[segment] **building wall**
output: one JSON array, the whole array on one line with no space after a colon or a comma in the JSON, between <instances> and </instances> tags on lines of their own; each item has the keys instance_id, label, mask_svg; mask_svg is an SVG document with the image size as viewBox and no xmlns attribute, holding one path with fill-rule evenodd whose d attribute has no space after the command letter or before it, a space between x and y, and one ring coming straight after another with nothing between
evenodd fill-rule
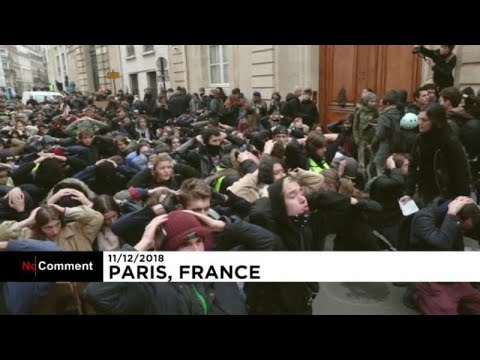
<instances>
[{"instance_id":1,"label":"building wall","mask_svg":"<svg viewBox=\"0 0 480 360\"><path fill-rule=\"evenodd\" d=\"M120 77L114 81L108 79L109 87L112 88L114 82L115 83L115 87L117 91L120 89L125 89L123 84L124 80L124 75L122 70L122 66L120 52L120 45L108 45L107 48L110 68L109 71L114 71L119 73Z\"/></svg>"},{"instance_id":2,"label":"building wall","mask_svg":"<svg viewBox=\"0 0 480 360\"><path fill-rule=\"evenodd\" d=\"M19 67L18 62L18 57L15 45L0 45L2 60L2 67L4 71L5 81L5 87L16 87L17 71Z\"/></svg>"},{"instance_id":3,"label":"building wall","mask_svg":"<svg viewBox=\"0 0 480 360\"><path fill-rule=\"evenodd\" d=\"M480 45L462 45L456 47L457 55L457 65L455 73L455 85L462 89L470 85L477 93L480 89Z\"/></svg>"},{"instance_id":4,"label":"building wall","mask_svg":"<svg viewBox=\"0 0 480 360\"><path fill-rule=\"evenodd\" d=\"M144 90L149 87L148 77L147 73L151 72L155 72L157 76L157 86L158 90L163 86L163 82L158 77L160 75L160 71L157 67L156 62L161 56L167 60L167 66L165 69L171 77L171 62L169 56L169 52L168 45L154 45L153 51L144 52L143 45L133 45L136 53L132 56L127 56L127 50L126 45L119 45L119 55L121 63L122 88L131 92L130 74L137 74L138 78L138 87L140 96L143 97ZM166 81L165 84L167 88L171 87L171 81Z\"/></svg>"},{"instance_id":5,"label":"building wall","mask_svg":"<svg viewBox=\"0 0 480 360\"><path fill-rule=\"evenodd\" d=\"M40 85L44 85L43 82L46 81L46 76L47 70L42 47L38 45L16 45L17 51L20 76L17 80L17 92L22 93L20 92L31 90L36 86Z\"/></svg>"},{"instance_id":6,"label":"building wall","mask_svg":"<svg viewBox=\"0 0 480 360\"><path fill-rule=\"evenodd\" d=\"M170 69L171 83L174 88L178 86L186 87L187 91L191 91L190 88L193 84L188 83L187 74L188 74L195 78L198 71L202 72L205 70L201 68L201 52L195 51L197 49L190 49L189 53L191 53L192 58L189 58L187 63L187 49L192 46L186 45L170 45L169 49Z\"/></svg>"},{"instance_id":7,"label":"building wall","mask_svg":"<svg viewBox=\"0 0 480 360\"><path fill-rule=\"evenodd\" d=\"M318 46L304 45L230 45L228 53L229 71L229 83L221 86L228 95L233 88L240 88L247 98L251 98L254 91L260 91L263 98L270 99L273 91L280 91L283 97L297 86L308 87L318 91L319 61L319 55ZM169 47L173 69L172 86L185 86L189 92L196 92L199 87L204 87L208 90L216 85L210 83L209 64L209 45L188 45L184 46L177 45Z\"/></svg>"},{"instance_id":8,"label":"building wall","mask_svg":"<svg viewBox=\"0 0 480 360\"><path fill-rule=\"evenodd\" d=\"M6 87L6 81L4 69L3 63L4 63L2 55L0 53L0 86L2 87Z\"/></svg>"},{"instance_id":9,"label":"building wall","mask_svg":"<svg viewBox=\"0 0 480 360\"><path fill-rule=\"evenodd\" d=\"M96 90L94 86L93 73L90 54L90 45L66 45L68 76L69 82L74 82L76 86L76 90L83 92ZM65 82L63 78L61 82ZM58 70L57 72L57 78L58 76Z\"/></svg>"}]
</instances>

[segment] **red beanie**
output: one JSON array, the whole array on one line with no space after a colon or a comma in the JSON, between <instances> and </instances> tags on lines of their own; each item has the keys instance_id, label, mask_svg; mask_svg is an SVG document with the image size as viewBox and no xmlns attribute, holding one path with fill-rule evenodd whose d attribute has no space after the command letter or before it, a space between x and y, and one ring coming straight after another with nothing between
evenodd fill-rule
<instances>
[{"instance_id":1,"label":"red beanie","mask_svg":"<svg viewBox=\"0 0 480 360\"><path fill-rule=\"evenodd\" d=\"M204 246L205 250L210 249L213 241L213 239L207 227L201 224L199 220L194 215L181 211L173 211L168 214L168 220L163 227L166 233L166 238L161 246L161 250L174 251L178 250L185 242L187 236L193 233L204 240Z\"/></svg>"},{"instance_id":2,"label":"red beanie","mask_svg":"<svg viewBox=\"0 0 480 360\"><path fill-rule=\"evenodd\" d=\"M65 153L64 149L60 148L55 148L57 149L54 149L53 153L58 156L64 156L65 154Z\"/></svg>"}]
</instances>

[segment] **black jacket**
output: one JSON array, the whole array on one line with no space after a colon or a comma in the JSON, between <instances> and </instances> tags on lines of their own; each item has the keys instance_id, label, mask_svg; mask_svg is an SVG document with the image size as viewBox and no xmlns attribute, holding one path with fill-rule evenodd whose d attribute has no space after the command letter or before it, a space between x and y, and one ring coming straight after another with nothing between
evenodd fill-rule
<instances>
[{"instance_id":1,"label":"black jacket","mask_svg":"<svg viewBox=\"0 0 480 360\"><path fill-rule=\"evenodd\" d=\"M167 101L168 107L170 114L174 117L178 117L188 112L188 102L186 101L186 97L183 95L172 95L170 99L168 100Z\"/></svg>"},{"instance_id":2,"label":"black jacket","mask_svg":"<svg viewBox=\"0 0 480 360\"><path fill-rule=\"evenodd\" d=\"M309 100L305 100L300 102L299 109L300 114L303 114L302 118L303 118L304 123L310 127L310 128L315 124L319 122L319 115L318 111L317 106L313 101Z\"/></svg>"},{"instance_id":3,"label":"black jacket","mask_svg":"<svg viewBox=\"0 0 480 360\"><path fill-rule=\"evenodd\" d=\"M111 228L114 233L125 242L131 244L136 244L143 234L145 228L156 215L149 205L141 209L127 213L113 223ZM241 217L245 217L251 209L251 204L245 200L227 191L228 201L220 207L215 207L214 210L221 215L229 216L233 213L237 214ZM170 198L163 203L166 211L168 212L175 210L177 204L175 198ZM220 198L224 199L222 195L216 193ZM213 203L216 196L212 196L212 201ZM225 248L223 244L221 248Z\"/></svg>"},{"instance_id":4,"label":"black jacket","mask_svg":"<svg viewBox=\"0 0 480 360\"><path fill-rule=\"evenodd\" d=\"M420 49L420 53L426 57L431 58L435 62L435 66L432 67L433 73L433 81L437 86L439 92L444 88L449 87L454 85L454 80L452 72L456 65L457 59L456 55L452 53L447 56L441 55L439 49L435 50L431 50L426 48L422 46Z\"/></svg>"},{"instance_id":5,"label":"black jacket","mask_svg":"<svg viewBox=\"0 0 480 360\"><path fill-rule=\"evenodd\" d=\"M462 144L464 145L469 158L469 159L473 159L478 156L479 156L480 152L480 119L471 119L466 121L466 122L460 130L459 137Z\"/></svg>"},{"instance_id":6,"label":"black jacket","mask_svg":"<svg viewBox=\"0 0 480 360\"><path fill-rule=\"evenodd\" d=\"M84 291L84 299L94 308L97 313L115 315L218 315L222 314L229 315L247 315L247 309L236 283L165 283L156 282L154 283L90 283ZM124 245L122 250L134 250L128 245ZM206 308L203 302L197 294L201 294L206 304Z\"/></svg>"},{"instance_id":7,"label":"black jacket","mask_svg":"<svg viewBox=\"0 0 480 360\"><path fill-rule=\"evenodd\" d=\"M193 315L212 314L243 315L247 313L245 302L235 283L202 283L198 284L178 283L91 283L85 291L85 298L98 312L106 314L170 314ZM227 219L227 224L223 233L215 239L215 249L225 251L240 246L242 250L253 251L270 251L278 249L279 241L275 235L267 230L236 218ZM207 303L207 308L203 307L196 292L202 294ZM123 250L134 250L129 244L123 246Z\"/></svg>"},{"instance_id":8,"label":"black jacket","mask_svg":"<svg viewBox=\"0 0 480 360\"><path fill-rule=\"evenodd\" d=\"M412 158L409 165L409 172L407 178L406 194L413 196L418 184L418 191L424 201L427 203L431 202L435 197L440 196L445 199L452 199L458 196L470 196L470 172L466 154L464 149L458 139L453 136L448 130L441 132L433 130L430 133L419 135L413 149Z\"/></svg>"},{"instance_id":9,"label":"black jacket","mask_svg":"<svg viewBox=\"0 0 480 360\"><path fill-rule=\"evenodd\" d=\"M269 198L262 198L256 201L250 215L250 222L262 226L280 236L281 240L280 250L285 251L322 251L324 247L324 239L327 234L334 233L350 236L353 242L361 242L361 232L356 224L356 216L352 216L354 210L350 203L350 198L344 195L333 193L315 193L309 198L310 214L296 217L288 217L282 193L282 179L269 186ZM311 301L318 290L318 283L252 283L247 286L247 301L253 314L311 314ZM349 226L345 227L344 222L347 217L350 221Z\"/></svg>"},{"instance_id":10,"label":"black jacket","mask_svg":"<svg viewBox=\"0 0 480 360\"><path fill-rule=\"evenodd\" d=\"M460 222L456 217L447 214L448 206L448 201L441 204L438 203L430 207L425 208L416 213L412 221L410 243L411 245L410 250L415 251L464 251L463 236Z\"/></svg>"}]
</instances>

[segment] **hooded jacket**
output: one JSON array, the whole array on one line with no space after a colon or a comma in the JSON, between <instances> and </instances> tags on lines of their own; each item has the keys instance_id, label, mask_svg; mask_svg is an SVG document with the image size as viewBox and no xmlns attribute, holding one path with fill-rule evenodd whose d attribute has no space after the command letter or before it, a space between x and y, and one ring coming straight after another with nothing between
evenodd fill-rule
<instances>
[{"instance_id":1,"label":"hooded jacket","mask_svg":"<svg viewBox=\"0 0 480 360\"><path fill-rule=\"evenodd\" d=\"M330 233L338 233L344 220L351 208L349 197L335 193L315 193L308 199L311 211L309 215L302 215L295 217L288 217L282 192L283 179L275 182L268 188L269 198L262 198L257 201L250 214L250 222L264 227L281 237L280 251L322 251L324 246L324 237ZM258 314L311 314L311 302L319 290L318 283L252 283L247 285L247 301L251 309L251 313Z\"/></svg>"},{"instance_id":2,"label":"hooded jacket","mask_svg":"<svg viewBox=\"0 0 480 360\"><path fill-rule=\"evenodd\" d=\"M378 144L378 149L375 154L374 160L375 164L383 166L388 158L393 152L397 151L396 147L400 145L397 140L400 133L400 128L399 126L402 115L400 111L396 107L392 107L382 112L379 117L375 136L372 145Z\"/></svg>"},{"instance_id":3,"label":"hooded jacket","mask_svg":"<svg viewBox=\"0 0 480 360\"><path fill-rule=\"evenodd\" d=\"M75 178L65 178L65 179L59 182L55 187L51 189L47 195L46 200L47 201L53 196L55 192L61 189L70 187L68 185L72 185L74 189L80 188L82 192L86 195L87 198L91 200L95 197L95 193L82 181Z\"/></svg>"}]
</instances>

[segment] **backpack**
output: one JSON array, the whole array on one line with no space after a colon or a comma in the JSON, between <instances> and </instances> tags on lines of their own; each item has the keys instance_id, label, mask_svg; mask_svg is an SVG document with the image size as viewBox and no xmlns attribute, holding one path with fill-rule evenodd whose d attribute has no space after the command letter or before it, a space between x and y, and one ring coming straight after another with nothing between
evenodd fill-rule
<instances>
[{"instance_id":1,"label":"backpack","mask_svg":"<svg viewBox=\"0 0 480 360\"><path fill-rule=\"evenodd\" d=\"M400 126L399 121L390 117L388 113L383 114L391 121L392 127L391 125L391 130L392 132L389 140L390 152L393 153L402 153L405 147L405 142L406 140L402 131L401 130Z\"/></svg>"}]
</instances>

